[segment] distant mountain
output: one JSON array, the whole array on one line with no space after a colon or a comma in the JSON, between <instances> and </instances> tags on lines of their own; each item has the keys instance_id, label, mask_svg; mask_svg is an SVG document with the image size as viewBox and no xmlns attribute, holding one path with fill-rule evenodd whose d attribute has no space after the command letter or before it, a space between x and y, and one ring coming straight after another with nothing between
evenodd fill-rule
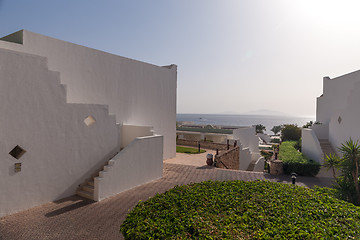
<instances>
[{"instance_id":1,"label":"distant mountain","mask_svg":"<svg viewBox=\"0 0 360 240\"><path fill-rule=\"evenodd\" d=\"M216 114L227 115L239 115L240 113L239 112L229 111L222 111L224 112L220 112Z\"/></svg>"},{"instance_id":2,"label":"distant mountain","mask_svg":"<svg viewBox=\"0 0 360 240\"><path fill-rule=\"evenodd\" d=\"M263 115L280 116L286 116L290 115L279 111L268 110L264 109L260 109L260 110L251 111L243 113L243 114L248 115Z\"/></svg>"}]
</instances>

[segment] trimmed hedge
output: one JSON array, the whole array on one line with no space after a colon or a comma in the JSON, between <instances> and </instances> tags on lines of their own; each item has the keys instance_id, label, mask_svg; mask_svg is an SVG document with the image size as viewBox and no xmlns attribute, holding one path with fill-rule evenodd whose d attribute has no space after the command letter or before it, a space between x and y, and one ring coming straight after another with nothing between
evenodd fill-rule
<instances>
[{"instance_id":1,"label":"trimmed hedge","mask_svg":"<svg viewBox=\"0 0 360 240\"><path fill-rule=\"evenodd\" d=\"M279 159L283 161L283 165L284 173L286 174L290 174L294 172L298 174L298 175L309 176L313 176L317 175L320 170L321 165L318 163L308 159L300 152L295 149L296 141L285 141L280 145L279 150Z\"/></svg>"},{"instance_id":2,"label":"trimmed hedge","mask_svg":"<svg viewBox=\"0 0 360 240\"><path fill-rule=\"evenodd\" d=\"M285 174L288 174L295 173L299 175L306 176L316 176L320 170L321 165L315 162L300 163L294 162L283 162L283 169Z\"/></svg>"},{"instance_id":3,"label":"trimmed hedge","mask_svg":"<svg viewBox=\"0 0 360 240\"><path fill-rule=\"evenodd\" d=\"M321 191L285 184L263 181L246 182L242 181L232 181L218 182L209 181L200 183L176 187L163 194L158 194L154 197L144 202L139 202L121 225L120 229L126 239L360 239L360 208L341 200L334 198L328 190Z\"/></svg>"}]
</instances>

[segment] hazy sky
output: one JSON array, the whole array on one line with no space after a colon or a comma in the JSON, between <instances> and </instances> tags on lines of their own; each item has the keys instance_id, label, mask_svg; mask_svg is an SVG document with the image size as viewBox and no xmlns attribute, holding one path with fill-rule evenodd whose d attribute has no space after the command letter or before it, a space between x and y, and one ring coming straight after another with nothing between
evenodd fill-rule
<instances>
[{"instance_id":1,"label":"hazy sky","mask_svg":"<svg viewBox=\"0 0 360 240\"><path fill-rule=\"evenodd\" d=\"M301 116L315 115L316 97L322 94L322 78L326 76L335 77L360 69L360 1L338 0L166 0L71 0L0 0L0 35L3 36L21 29L25 29L78 44L158 65L166 65L174 63L178 65L178 93L177 113L213 113L232 112L241 113L261 109L268 109Z\"/></svg>"}]
</instances>

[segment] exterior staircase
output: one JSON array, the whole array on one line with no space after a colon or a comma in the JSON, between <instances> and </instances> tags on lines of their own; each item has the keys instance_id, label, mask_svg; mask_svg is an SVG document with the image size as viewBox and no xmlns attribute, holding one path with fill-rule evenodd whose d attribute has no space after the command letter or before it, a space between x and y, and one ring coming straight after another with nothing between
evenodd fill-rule
<instances>
[{"instance_id":1,"label":"exterior staircase","mask_svg":"<svg viewBox=\"0 0 360 240\"><path fill-rule=\"evenodd\" d=\"M336 152L329 141L326 139L319 139L320 146L324 155L325 158L325 155L334 154L336 155Z\"/></svg>"},{"instance_id":2,"label":"exterior staircase","mask_svg":"<svg viewBox=\"0 0 360 240\"><path fill-rule=\"evenodd\" d=\"M98 177L102 177L103 172L107 172L108 168L114 164L114 160L111 159L114 157L112 157L100 168L94 172L89 179L85 180L85 182L79 185L78 190L77 188L76 194L80 196L94 201L94 178ZM118 152L113 156L115 157L119 152Z\"/></svg>"}]
</instances>

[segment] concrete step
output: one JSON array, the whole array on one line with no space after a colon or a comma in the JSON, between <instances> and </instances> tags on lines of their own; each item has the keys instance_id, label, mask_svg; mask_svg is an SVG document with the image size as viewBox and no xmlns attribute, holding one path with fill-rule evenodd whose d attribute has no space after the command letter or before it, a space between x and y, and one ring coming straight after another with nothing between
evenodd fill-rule
<instances>
[{"instance_id":1,"label":"concrete step","mask_svg":"<svg viewBox=\"0 0 360 240\"><path fill-rule=\"evenodd\" d=\"M320 145L320 146L324 154L324 155L335 154L336 154L336 153L330 142L327 140L321 139L320 141L319 139Z\"/></svg>"},{"instance_id":2,"label":"concrete step","mask_svg":"<svg viewBox=\"0 0 360 240\"><path fill-rule=\"evenodd\" d=\"M82 190L83 190L92 194L94 193L94 186L88 185L84 185L86 186L82 186Z\"/></svg>"},{"instance_id":3,"label":"concrete step","mask_svg":"<svg viewBox=\"0 0 360 240\"><path fill-rule=\"evenodd\" d=\"M92 200L94 200L93 196L94 195L86 191L82 190L79 190L75 193L78 195L85 198Z\"/></svg>"}]
</instances>

